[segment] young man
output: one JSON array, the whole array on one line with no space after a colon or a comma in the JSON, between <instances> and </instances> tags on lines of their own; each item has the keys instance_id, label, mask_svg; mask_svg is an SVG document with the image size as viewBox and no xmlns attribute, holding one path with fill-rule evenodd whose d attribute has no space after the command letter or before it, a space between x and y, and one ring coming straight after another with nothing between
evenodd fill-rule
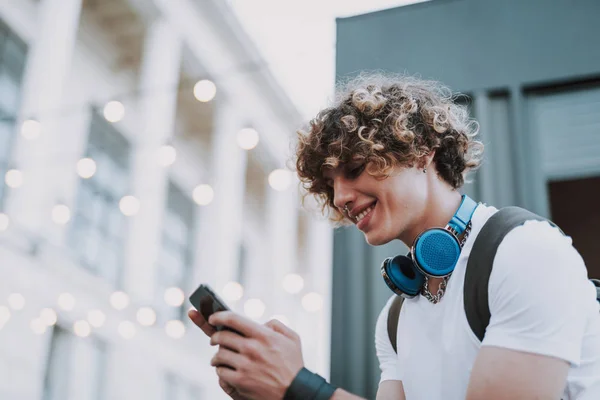
<instances>
[{"instance_id":1,"label":"young man","mask_svg":"<svg viewBox=\"0 0 600 400\"><path fill-rule=\"evenodd\" d=\"M594 287L588 280L585 264L565 234L546 221L528 221L509 232L498 247L488 285L490 320L481 343L473 333L465 315L463 296L466 266L473 244L487 220L499 210L493 207L476 203L458 193L468 172L480 166L483 145L474 139L478 129L464 108L454 103L450 91L437 83L410 78L369 75L354 79L339 92L337 101L312 120L307 133L300 133L296 167L308 193L316 196L335 223L356 225L370 245L381 245L397 239L410 246L428 230L457 225L455 233L459 255L450 272L436 278L434 273L418 285L416 295L403 301L398 323L397 353L392 346L386 325L393 295L384 307L377 322L375 343L382 373L377 399L441 400L478 399L600 399L600 315ZM211 337L211 344L221 346L213 360L223 388L235 399L357 399L351 394L333 387L303 368L299 336L275 320L261 326L233 313L216 313L207 324L197 312L191 312L189 317ZM226 325L242 333L244 337L225 331L215 333L212 326Z\"/></svg>"}]
</instances>

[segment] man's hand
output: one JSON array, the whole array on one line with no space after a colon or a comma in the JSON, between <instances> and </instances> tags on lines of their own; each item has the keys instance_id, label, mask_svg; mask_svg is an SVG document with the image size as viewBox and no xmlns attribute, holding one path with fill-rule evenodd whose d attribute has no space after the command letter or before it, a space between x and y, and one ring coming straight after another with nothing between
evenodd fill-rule
<instances>
[{"instance_id":1,"label":"man's hand","mask_svg":"<svg viewBox=\"0 0 600 400\"><path fill-rule=\"evenodd\" d=\"M229 331L222 331L214 333L211 337L211 345L219 345L220 347L210 364L217 367L217 373L224 382L233 387L246 398L253 399L282 399L287 389L297 374L303 366L300 338L296 333L277 320L272 320L263 326L234 313L229 311L214 313L209 320L211 326L222 325L241 333L244 337ZM232 368L223 367L219 365L225 365Z\"/></svg>"},{"instance_id":2,"label":"man's hand","mask_svg":"<svg viewBox=\"0 0 600 400\"><path fill-rule=\"evenodd\" d=\"M221 386L233 399L280 399L284 397L285 392L303 365L300 339L296 333L277 320L273 320L264 325L258 324L230 311L216 313L211 316L208 324L196 311L190 311L189 316L211 339L211 345L220 345L219 349L210 364L217 367L217 373L220 379ZM218 325L226 326L242 334L243 337L233 332L227 331L216 332L214 326Z\"/></svg>"},{"instance_id":3,"label":"man's hand","mask_svg":"<svg viewBox=\"0 0 600 400\"><path fill-rule=\"evenodd\" d=\"M189 318L209 337L210 337L216 332L215 328L208 323L198 311L194 310L190 310L188 313ZM221 379L219 377L219 384L222 389L226 393L234 400L248 400L239 394L235 389L235 388L229 385Z\"/></svg>"}]
</instances>

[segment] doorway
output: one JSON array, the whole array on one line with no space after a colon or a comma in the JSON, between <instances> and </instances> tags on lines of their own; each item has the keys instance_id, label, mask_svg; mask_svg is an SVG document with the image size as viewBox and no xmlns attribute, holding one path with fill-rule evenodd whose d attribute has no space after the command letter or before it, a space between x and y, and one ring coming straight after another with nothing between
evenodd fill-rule
<instances>
[{"instance_id":1,"label":"doorway","mask_svg":"<svg viewBox=\"0 0 600 400\"><path fill-rule=\"evenodd\" d=\"M582 256L586 264L589 278L600 278L600 176L563 180L556 180L548 182L547 186L549 197L551 219L568 235L572 237L574 246Z\"/></svg>"}]
</instances>

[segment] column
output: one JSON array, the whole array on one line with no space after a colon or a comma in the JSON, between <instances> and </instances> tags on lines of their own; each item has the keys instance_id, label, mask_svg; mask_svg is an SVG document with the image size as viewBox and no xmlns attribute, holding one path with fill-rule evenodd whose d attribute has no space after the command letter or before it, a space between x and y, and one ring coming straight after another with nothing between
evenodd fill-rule
<instances>
[{"instance_id":1,"label":"column","mask_svg":"<svg viewBox=\"0 0 600 400\"><path fill-rule=\"evenodd\" d=\"M323 306L321 310L312 315L305 315L312 323L314 328L306 333L310 338L306 354L310 357L307 361L314 365L315 370L324 377L329 378L330 362L331 312L331 299L332 293L331 289L332 277L333 247L333 232L332 227L326 219L312 216L307 233L308 268L310 275L307 284L310 289L320 294L323 298Z\"/></svg>"},{"instance_id":2,"label":"column","mask_svg":"<svg viewBox=\"0 0 600 400\"><path fill-rule=\"evenodd\" d=\"M141 120L143 124L140 136L132 155L132 169L131 173L132 193L140 202L140 210L137 215L130 217L124 284L125 288L130 294L146 301L151 300L154 296L155 267L161 244L161 230L167 193L167 167L161 166L158 161L158 154L160 147L168 142L173 132L175 120L182 44L180 38L165 20L157 20L150 28L146 38L140 77L140 84L142 96L140 100Z\"/></svg>"},{"instance_id":3,"label":"column","mask_svg":"<svg viewBox=\"0 0 600 400\"><path fill-rule=\"evenodd\" d=\"M220 101L215 105L214 127L211 150L211 163L205 183L211 184L214 192L214 197L211 203L203 207L199 219L200 230L197 241L197 257L199 264L194 273L194 281L200 283L207 283L220 294L226 282L234 279L239 261L239 251L241 242L246 169L247 165L247 155L245 150L241 149L237 143L237 133L243 127L240 121L240 116L228 102Z\"/></svg>"},{"instance_id":4,"label":"column","mask_svg":"<svg viewBox=\"0 0 600 400\"><path fill-rule=\"evenodd\" d=\"M477 181L473 182L476 189L476 193L473 197L477 201L481 201L490 204L496 204L496 182L493 175L495 162L493 151L485 152L486 159L477 172ZM475 115L480 126L479 140L483 141L485 148L494 148L493 144L494 140L493 135L491 135L492 129L490 122L490 103L488 93L484 91L480 91L476 93L475 102Z\"/></svg>"},{"instance_id":5,"label":"column","mask_svg":"<svg viewBox=\"0 0 600 400\"><path fill-rule=\"evenodd\" d=\"M61 156L72 150L68 140L63 143L60 126L63 119L61 115L61 106L64 102L62 96L65 83L69 73L76 40L81 8L81 0L42 0L38 7L38 32L30 47L23 86L23 97L21 113L18 126L26 119L35 118L41 125L41 134L37 139L29 141L18 134L16 142L12 166L23 172L24 182L20 188L10 190L7 202L7 211L13 220L14 225L32 234L45 236L50 232L51 208L61 195L61 172L70 167L59 164L64 160ZM75 165L69 171L74 171Z\"/></svg>"},{"instance_id":6,"label":"column","mask_svg":"<svg viewBox=\"0 0 600 400\"><path fill-rule=\"evenodd\" d=\"M270 314L284 314L293 324L295 311L298 307L298 296L287 293L283 288L282 283L285 276L289 273L296 272L298 260L298 202L297 181L292 178L293 184L284 191L278 191L267 185L267 249L270 254L270 263L263 266L263 270L257 274L253 274L253 278L259 280L253 285L260 288L263 299L268 306Z\"/></svg>"}]
</instances>

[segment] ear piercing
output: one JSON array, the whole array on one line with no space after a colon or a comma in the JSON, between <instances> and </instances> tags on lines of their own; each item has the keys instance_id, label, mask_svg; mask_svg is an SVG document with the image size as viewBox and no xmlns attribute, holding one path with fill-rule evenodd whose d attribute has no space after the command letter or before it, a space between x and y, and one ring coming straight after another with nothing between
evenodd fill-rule
<instances>
[{"instance_id":1,"label":"ear piercing","mask_svg":"<svg viewBox=\"0 0 600 400\"><path fill-rule=\"evenodd\" d=\"M423 173L426 173L427 171L427 170L425 167L423 170Z\"/></svg>"}]
</instances>

